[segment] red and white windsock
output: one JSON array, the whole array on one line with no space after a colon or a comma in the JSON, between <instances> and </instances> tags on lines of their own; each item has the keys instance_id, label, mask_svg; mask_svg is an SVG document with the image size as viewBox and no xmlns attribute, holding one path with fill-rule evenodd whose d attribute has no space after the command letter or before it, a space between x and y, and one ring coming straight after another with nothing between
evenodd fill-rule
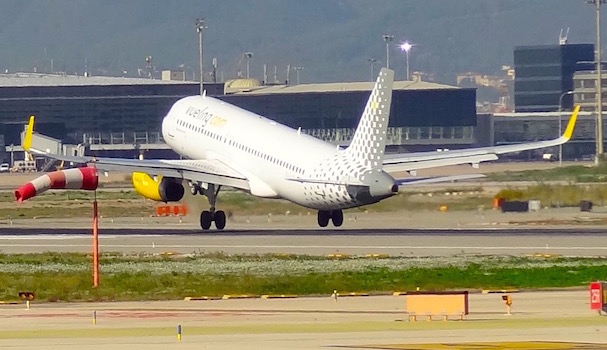
<instances>
[{"instance_id":1,"label":"red and white windsock","mask_svg":"<svg viewBox=\"0 0 607 350\"><path fill-rule=\"evenodd\" d=\"M28 199L44 192L49 189L71 189L94 190L98 188L98 176L97 169L93 167L82 167L58 171L47 173L29 182L16 190L15 195L17 201L22 202Z\"/></svg>"}]
</instances>

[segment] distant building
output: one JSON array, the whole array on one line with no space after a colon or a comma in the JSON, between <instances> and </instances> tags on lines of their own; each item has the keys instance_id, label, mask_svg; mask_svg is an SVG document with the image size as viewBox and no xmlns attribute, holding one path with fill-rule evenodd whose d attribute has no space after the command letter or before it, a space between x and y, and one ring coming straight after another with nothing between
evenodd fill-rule
<instances>
[{"instance_id":1,"label":"distant building","mask_svg":"<svg viewBox=\"0 0 607 350\"><path fill-rule=\"evenodd\" d=\"M161 74L161 80L166 81L186 81L185 71L183 70L163 70Z\"/></svg>"},{"instance_id":2,"label":"distant building","mask_svg":"<svg viewBox=\"0 0 607 350\"><path fill-rule=\"evenodd\" d=\"M482 74L481 73L469 72L457 75L457 85L461 87L477 88L477 113L500 113L513 111L512 99L513 93L514 70L509 66L502 66L502 71L503 75L497 76Z\"/></svg>"},{"instance_id":3,"label":"distant building","mask_svg":"<svg viewBox=\"0 0 607 350\"><path fill-rule=\"evenodd\" d=\"M30 114L37 117L37 131L70 144L84 144L95 152L166 150L160 133L161 121L173 103L182 97L199 94L199 82L175 80L157 80L137 78L91 77L20 73L0 75L0 124L4 129L6 144L21 145L20 134ZM264 85L253 79L241 79L220 83L204 83L206 93L294 128L300 127L314 136L343 145L349 142L373 86L372 82L352 83L281 85ZM394 88L388 139L391 146L411 149L461 148L475 144L476 107L476 90L420 81L396 81ZM181 78L170 71L162 75Z\"/></svg>"},{"instance_id":4,"label":"distant building","mask_svg":"<svg viewBox=\"0 0 607 350\"><path fill-rule=\"evenodd\" d=\"M596 64L593 62L583 63L582 67L586 70L579 69L574 75L574 103L580 105L582 111L589 111L596 112L597 100L596 98L597 92L596 86L597 78ZM602 85L603 112L607 111L607 106L605 102L607 98L607 92L605 88L607 84L607 63L603 62L602 72L603 86Z\"/></svg>"},{"instance_id":5,"label":"distant building","mask_svg":"<svg viewBox=\"0 0 607 350\"><path fill-rule=\"evenodd\" d=\"M479 73L468 72L466 73L457 75L457 85L459 86L472 84L473 85L498 88L502 85L503 77L487 75Z\"/></svg>"},{"instance_id":6,"label":"distant building","mask_svg":"<svg viewBox=\"0 0 607 350\"><path fill-rule=\"evenodd\" d=\"M514 90L515 98L515 112L550 112L559 110L559 101L562 94L574 89L573 77L578 67L578 62L594 60L594 44L565 44L561 45L521 46L514 48L515 80ZM568 95L563 98L563 109L571 109L573 104L573 97Z\"/></svg>"}]
</instances>

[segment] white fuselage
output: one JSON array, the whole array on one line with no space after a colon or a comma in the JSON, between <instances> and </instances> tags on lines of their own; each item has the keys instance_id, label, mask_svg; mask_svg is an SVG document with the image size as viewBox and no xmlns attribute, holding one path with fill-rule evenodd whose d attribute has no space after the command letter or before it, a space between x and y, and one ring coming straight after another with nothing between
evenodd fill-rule
<instances>
[{"instance_id":1,"label":"white fuselage","mask_svg":"<svg viewBox=\"0 0 607 350\"><path fill-rule=\"evenodd\" d=\"M284 198L296 203L310 208L331 210L358 206L368 203L352 197L345 185L335 184L346 179L327 172L326 168L327 164L348 163L343 151L332 145L253 113L211 97L191 96L177 101L163 120L162 131L165 140L178 154L191 159L217 159L248 178L251 194L258 196L272 198ZM324 178L330 177L334 182L330 184L320 184L297 180L299 179Z\"/></svg>"}]
</instances>

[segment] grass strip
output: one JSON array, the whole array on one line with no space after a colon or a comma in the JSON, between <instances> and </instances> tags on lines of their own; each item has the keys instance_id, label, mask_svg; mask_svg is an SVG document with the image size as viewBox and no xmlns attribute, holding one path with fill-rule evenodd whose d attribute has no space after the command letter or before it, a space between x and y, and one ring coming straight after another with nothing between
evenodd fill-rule
<instances>
[{"instance_id":1,"label":"grass strip","mask_svg":"<svg viewBox=\"0 0 607 350\"><path fill-rule=\"evenodd\" d=\"M562 167L556 167L551 169L516 171L510 171L491 173L487 175L490 180L495 181L537 181L541 182L554 181L583 182L607 182L607 164L602 164L598 166L587 166L577 165Z\"/></svg>"},{"instance_id":2,"label":"grass strip","mask_svg":"<svg viewBox=\"0 0 607 350\"><path fill-rule=\"evenodd\" d=\"M544 206L578 206L581 200L590 200L599 206L607 203L607 184L562 185L540 184L523 188L504 188L498 194L484 192L481 187L463 191L449 188L433 192L422 192L406 191L373 205L347 210L351 214L366 212L425 211L438 211L441 206L445 205L451 210L474 210L492 208L494 197L501 197L510 200L540 200ZM0 220L24 218L49 218L90 217L92 213L92 195L82 191L50 192L18 205L12 205L12 195L0 192ZM314 215L315 211L281 200L272 200L254 197L243 192L223 192L220 198L220 206L229 216L268 215ZM120 217L147 217L156 215L157 202L143 199L133 191L102 192L98 195L100 215L107 218ZM194 215L202 210L208 209L200 198L194 198L188 194L183 201Z\"/></svg>"},{"instance_id":3,"label":"grass strip","mask_svg":"<svg viewBox=\"0 0 607 350\"><path fill-rule=\"evenodd\" d=\"M10 218L49 218L90 217L92 213L92 195L82 191L66 191L60 192L46 193L18 205L13 205L13 197L9 198L9 194L0 192L0 220ZM229 215L245 216L250 215L315 215L316 211L282 200L257 198L245 193L235 191L222 193L219 199L219 206ZM99 206L99 215L106 217L146 217L156 214L157 201L145 200L134 192L121 191L119 192L107 192L103 195L98 196ZM347 210L351 213L364 212L393 212L399 210L437 210L445 201L428 200L424 197L419 198L413 193L401 193L378 203L368 206ZM491 207L493 196L477 194L473 196L449 197L447 203L451 210L477 210L481 205L487 208ZM194 198L188 193L182 202L188 205L193 215L209 208L201 198Z\"/></svg>"},{"instance_id":4,"label":"grass strip","mask_svg":"<svg viewBox=\"0 0 607 350\"><path fill-rule=\"evenodd\" d=\"M200 257L185 258L178 262L157 258L109 257L102 260L101 288L92 288L92 273L89 259L83 254L41 254L32 254L21 256L0 256L0 300L16 300L19 291L33 291L41 301L116 301L181 299L187 296L220 296L226 294L273 294L330 295L334 289L345 292L387 292L420 289L424 290L536 288L556 288L586 286L590 281L607 279L607 262L600 258L540 260L529 258L507 258L499 259L477 258L460 259L454 258L415 259L407 258L333 260L315 257L289 256L278 259L274 256Z\"/></svg>"}]
</instances>

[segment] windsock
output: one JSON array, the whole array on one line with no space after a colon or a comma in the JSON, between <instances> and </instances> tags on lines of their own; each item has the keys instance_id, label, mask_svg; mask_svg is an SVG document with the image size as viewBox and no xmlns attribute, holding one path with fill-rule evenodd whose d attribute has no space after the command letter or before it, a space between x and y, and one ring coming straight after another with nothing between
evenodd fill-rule
<instances>
[{"instance_id":1,"label":"windsock","mask_svg":"<svg viewBox=\"0 0 607 350\"><path fill-rule=\"evenodd\" d=\"M29 182L16 190L15 195L17 201L22 202L28 199L44 192L49 189L72 189L95 190L98 186L98 176L97 169L93 167L82 167L58 171L47 173Z\"/></svg>"}]
</instances>

